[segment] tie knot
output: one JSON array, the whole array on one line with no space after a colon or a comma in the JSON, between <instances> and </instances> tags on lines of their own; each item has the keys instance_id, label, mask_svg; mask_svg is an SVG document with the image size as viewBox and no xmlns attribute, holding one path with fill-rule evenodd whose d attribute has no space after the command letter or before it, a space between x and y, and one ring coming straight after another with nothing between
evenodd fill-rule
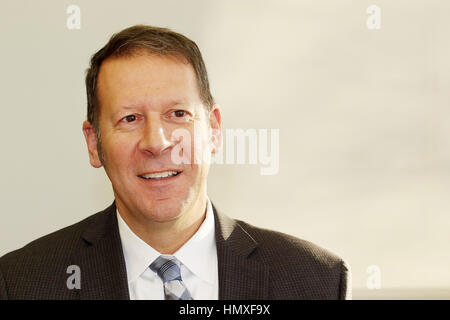
<instances>
[{"instance_id":1,"label":"tie knot","mask_svg":"<svg viewBox=\"0 0 450 320\"><path fill-rule=\"evenodd\" d=\"M182 281L181 276L180 269L177 263L177 259L174 257L168 257L160 256L150 265L150 269L156 272L161 279L162 279L164 283L169 281L178 280Z\"/></svg>"}]
</instances>

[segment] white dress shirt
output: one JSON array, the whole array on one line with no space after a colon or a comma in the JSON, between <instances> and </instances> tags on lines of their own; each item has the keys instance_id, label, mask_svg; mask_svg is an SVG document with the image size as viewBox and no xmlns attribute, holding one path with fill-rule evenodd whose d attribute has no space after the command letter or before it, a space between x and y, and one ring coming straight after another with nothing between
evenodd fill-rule
<instances>
[{"instance_id":1,"label":"white dress shirt","mask_svg":"<svg viewBox=\"0 0 450 320\"><path fill-rule=\"evenodd\" d=\"M218 274L217 251L215 239L215 231L214 216L210 200L208 198L207 203L206 217L197 232L179 249L173 254L181 264L180 268L182 279L194 300L218 300ZM150 264L161 254L137 236L129 227L117 211L118 226L123 249L127 272L129 294L131 300L164 300L164 293L163 282L156 273L149 268Z\"/></svg>"}]
</instances>

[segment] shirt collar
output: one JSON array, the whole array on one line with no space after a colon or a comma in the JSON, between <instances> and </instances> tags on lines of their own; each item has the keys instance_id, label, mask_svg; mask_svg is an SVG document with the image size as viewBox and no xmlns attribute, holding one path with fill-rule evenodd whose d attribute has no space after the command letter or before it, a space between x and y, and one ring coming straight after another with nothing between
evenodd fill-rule
<instances>
[{"instance_id":1,"label":"shirt collar","mask_svg":"<svg viewBox=\"0 0 450 320\"><path fill-rule=\"evenodd\" d=\"M214 268L211 268L211 262L216 253L215 232L214 216L211 201L207 199L206 217L196 233L179 249L173 254L189 271L199 278L209 283L213 284L215 280ZM118 224L127 270L128 283L133 282L143 274L154 260L162 254L153 248L141 239L133 232L122 218L116 209Z\"/></svg>"},{"instance_id":2,"label":"shirt collar","mask_svg":"<svg viewBox=\"0 0 450 320\"><path fill-rule=\"evenodd\" d=\"M215 278L215 268L211 267L216 254L215 228L213 211L211 201L208 199L205 219L200 227L194 235L179 249L173 255L194 274L201 279L211 284L214 284Z\"/></svg>"}]
</instances>

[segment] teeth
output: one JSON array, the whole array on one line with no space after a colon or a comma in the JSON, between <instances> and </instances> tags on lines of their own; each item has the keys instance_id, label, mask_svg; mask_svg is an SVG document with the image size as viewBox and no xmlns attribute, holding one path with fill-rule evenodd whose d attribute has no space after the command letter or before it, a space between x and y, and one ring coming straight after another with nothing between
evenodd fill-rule
<instances>
[{"instance_id":1,"label":"teeth","mask_svg":"<svg viewBox=\"0 0 450 320\"><path fill-rule=\"evenodd\" d=\"M176 171L163 171L165 172L154 173L142 175L140 176L146 179L157 179L164 178L178 174L178 172Z\"/></svg>"}]
</instances>

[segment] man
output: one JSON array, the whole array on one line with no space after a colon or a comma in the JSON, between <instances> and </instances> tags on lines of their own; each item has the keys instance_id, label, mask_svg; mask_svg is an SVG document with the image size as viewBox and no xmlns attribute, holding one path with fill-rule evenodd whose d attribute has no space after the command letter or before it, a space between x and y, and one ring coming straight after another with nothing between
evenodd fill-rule
<instances>
[{"instance_id":1,"label":"man","mask_svg":"<svg viewBox=\"0 0 450 320\"><path fill-rule=\"evenodd\" d=\"M98 168L103 166L112 184L115 200L110 207L78 223L46 236L0 258L0 299L344 299L350 296L349 269L345 262L335 255L308 242L277 232L261 229L228 217L218 212L207 196L207 179L210 158L221 146L221 113L210 92L206 69L199 50L195 43L182 35L167 29L138 25L115 34L105 46L92 57L86 78L88 105L88 118L83 125L91 165Z\"/></svg>"}]
</instances>

